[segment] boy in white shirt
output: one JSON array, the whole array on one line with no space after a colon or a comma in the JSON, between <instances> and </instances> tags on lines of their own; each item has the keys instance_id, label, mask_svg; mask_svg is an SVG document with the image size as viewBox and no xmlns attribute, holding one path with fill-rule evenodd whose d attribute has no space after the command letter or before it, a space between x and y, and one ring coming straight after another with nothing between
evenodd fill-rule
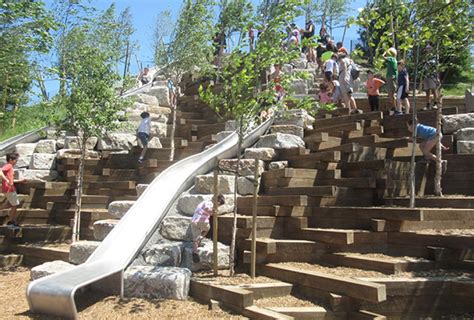
<instances>
[{"instance_id":1,"label":"boy in white shirt","mask_svg":"<svg viewBox=\"0 0 474 320\"><path fill-rule=\"evenodd\" d=\"M143 163L146 152L147 151L151 128L151 121L150 114L147 112L142 112L140 116L141 116L142 119L137 130L137 136L143 147L140 156L138 160L139 163Z\"/></svg>"}]
</instances>

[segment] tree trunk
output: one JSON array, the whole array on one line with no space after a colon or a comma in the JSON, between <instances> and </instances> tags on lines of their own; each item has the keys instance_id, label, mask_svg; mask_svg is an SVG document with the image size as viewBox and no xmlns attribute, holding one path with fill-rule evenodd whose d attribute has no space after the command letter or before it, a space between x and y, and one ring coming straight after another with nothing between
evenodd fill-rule
<instances>
[{"instance_id":1,"label":"tree trunk","mask_svg":"<svg viewBox=\"0 0 474 320\"><path fill-rule=\"evenodd\" d=\"M127 67L129 55L129 41L127 41L127 43L125 57L124 67L122 80L122 84L120 92L120 95L122 95L125 90L125 83L127 72Z\"/></svg>"},{"instance_id":2,"label":"tree trunk","mask_svg":"<svg viewBox=\"0 0 474 320\"><path fill-rule=\"evenodd\" d=\"M177 92L173 92L169 91L171 108L172 114L171 112L172 120L172 125L170 135L170 151L169 160L172 161L174 160L175 148L175 143L174 141L176 128L177 106L177 98L176 96Z\"/></svg>"},{"instance_id":3,"label":"tree trunk","mask_svg":"<svg viewBox=\"0 0 474 320\"><path fill-rule=\"evenodd\" d=\"M86 144L87 138L83 137L80 139L81 143L81 155L79 161L78 176L77 180L76 195L76 207L74 215L73 229L72 234L72 242L76 242L79 241L80 235L81 212L82 202L83 184L83 180L86 151Z\"/></svg>"},{"instance_id":4,"label":"tree trunk","mask_svg":"<svg viewBox=\"0 0 474 320\"><path fill-rule=\"evenodd\" d=\"M235 173L234 192L234 203L233 218L232 235L230 251L229 256L229 268L230 276L234 276L234 271L235 249L236 242L237 222L237 185L239 174L239 169L240 165L243 134L242 122L241 120L239 124L238 137L238 159Z\"/></svg>"},{"instance_id":5,"label":"tree trunk","mask_svg":"<svg viewBox=\"0 0 474 320\"><path fill-rule=\"evenodd\" d=\"M213 268L214 276L218 277L218 205L217 201L218 191L218 164L214 170L213 189L213 234L212 232L213 240Z\"/></svg>"},{"instance_id":6,"label":"tree trunk","mask_svg":"<svg viewBox=\"0 0 474 320\"><path fill-rule=\"evenodd\" d=\"M17 97L15 101L15 103L13 111L11 126L11 129L15 129L16 125L16 115L18 110L19 104L19 98Z\"/></svg>"},{"instance_id":7,"label":"tree trunk","mask_svg":"<svg viewBox=\"0 0 474 320\"><path fill-rule=\"evenodd\" d=\"M256 246L257 224L257 202L259 182L258 183L259 175L258 168L257 164L259 160L255 158L254 161L255 168L254 169L254 190L253 195L252 218L252 232L251 255L251 277L255 279L256 273L256 262L257 250Z\"/></svg>"}]
</instances>

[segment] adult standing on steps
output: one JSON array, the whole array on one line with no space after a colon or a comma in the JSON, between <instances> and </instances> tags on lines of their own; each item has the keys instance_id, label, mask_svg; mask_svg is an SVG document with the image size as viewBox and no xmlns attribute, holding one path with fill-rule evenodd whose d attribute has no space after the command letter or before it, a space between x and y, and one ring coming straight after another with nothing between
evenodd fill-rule
<instances>
[{"instance_id":1,"label":"adult standing on steps","mask_svg":"<svg viewBox=\"0 0 474 320\"><path fill-rule=\"evenodd\" d=\"M141 116L142 119L137 130L137 137L140 142L141 142L143 148L139 157L138 161L139 163L143 163L146 152L147 151L151 128L151 121L150 114L147 112L142 112L140 116Z\"/></svg>"},{"instance_id":2,"label":"adult standing on steps","mask_svg":"<svg viewBox=\"0 0 474 320\"><path fill-rule=\"evenodd\" d=\"M351 67L352 63L350 59L343 54L341 54L338 59L339 67L339 81L341 89L342 97L347 108L349 108L349 113L352 114L359 113L359 110L357 108L356 102L353 96L353 91L352 84L353 80L351 76Z\"/></svg>"},{"instance_id":3,"label":"adult standing on steps","mask_svg":"<svg viewBox=\"0 0 474 320\"><path fill-rule=\"evenodd\" d=\"M398 75L398 66L396 58L397 56L397 50L392 47L387 50L383 55L384 60L385 58L387 71L386 74L386 80L388 93L387 102L387 110L395 110L395 102L394 95L396 91L396 83Z\"/></svg>"}]
</instances>

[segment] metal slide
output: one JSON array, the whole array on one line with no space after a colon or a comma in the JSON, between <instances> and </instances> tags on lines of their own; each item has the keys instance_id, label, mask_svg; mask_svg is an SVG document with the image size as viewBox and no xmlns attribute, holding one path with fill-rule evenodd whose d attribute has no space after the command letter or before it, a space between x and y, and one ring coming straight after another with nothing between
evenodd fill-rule
<instances>
[{"instance_id":1,"label":"metal slide","mask_svg":"<svg viewBox=\"0 0 474 320\"><path fill-rule=\"evenodd\" d=\"M236 156L238 151L238 136L235 132L216 145L196 155L191 156L176 163L161 173L151 184L89 258L86 262L71 269L36 280L30 283L27 290L27 298L31 311L78 319L74 295L80 289L90 284L104 291L123 296L123 272L157 229L174 201L193 184L194 179L197 175L206 173L216 166L219 159L231 158ZM244 138L242 148L250 147L265 133L272 123L271 118L251 132Z\"/></svg>"},{"instance_id":2,"label":"metal slide","mask_svg":"<svg viewBox=\"0 0 474 320\"><path fill-rule=\"evenodd\" d=\"M3 156L10 152L14 151L16 145L20 143L26 143L35 142L41 139L41 134L42 132L47 130L48 128L47 126L42 128L33 130L13 137L1 142L0 143L0 156Z\"/></svg>"}]
</instances>

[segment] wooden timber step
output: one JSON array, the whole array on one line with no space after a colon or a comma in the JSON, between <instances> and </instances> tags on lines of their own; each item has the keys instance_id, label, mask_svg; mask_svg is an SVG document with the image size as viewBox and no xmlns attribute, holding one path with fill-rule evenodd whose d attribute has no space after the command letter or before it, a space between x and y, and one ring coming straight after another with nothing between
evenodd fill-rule
<instances>
[{"instance_id":1,"label":"wooden timber step","mask_svg":"<svg viewBox=\"0 0 474 320\"><path fill-rule=\"evenodd\" d=\"M181 137L175 137L174 140L175 148L183 148L187 147L189 142L188 140ZM160 138L160 143L162 144L163 148L170 148L171 144L171 138L167 137L162 137L164 138Z\"/></svg>"},{"instance_id":2,"label":"wooden timber step","mask_svg":"<svg viewBox=\"0 0 474 320\"><path fill-rule=\"evenodd\" d=\"M281 297L285 296L290 295L293 287L293 285L288 283L282 282L272 282L268 283L242 284L237 286L237 287L253 292L253 299L260 299L276 297Z\"/></svg>"},{"instance_id":3,"label":"wooden timber step","mask_svg":"<svg viewBox=\"0 0 474 320\"><path fill-rule=\"evenodd\" d=\"M360 114L348 115L330 118L322 119L316 119L312 125L316 128L327 126L331 126L340 125L346 123L353 123L357 121L363 120L367 120L372 121L372 120L379 121L383 121L384 117L383 113L376 111L377 112L372 112Z\"/></svg>"},{"instance_id":4,"label":"wooden timber step","mask_svg":"<svg viewBox=\"0 0 474 320\"><path fill-rule=\"evenodd\" d=\"M17 241L22 242L62 242L67 240L71 238L71 228L67 226L51 225L25 225L17 228L15 237ZM0 234L3 235L11 236L12 230L11 228L4 226L0 226Z\"/></svg>"},{"instance_id":5,"label":"wooden timber step","mask_svg":"<svg viewBox=\"0 0 474 320\"><path fill-rule=\"evenodd\" d=\"M260 274L289 283L295 284L302 286L326 291L354 298L358 300L364 300L372 302L380 302L387 299L385 285L349 278L313 271L299 269L295 267L287 265L270 263L259 267Z\"/></svg>"},{"instance_id":6,"label":"wooden timber step","mask_svg":"<svg viewBox=\"0 0 474 320\"><path fill-rule=\"evenodd\" d=\"M314 207L312 210L312 215L318 218L328 218L343 219L347 218L354 219L375 219L398 220L419 221L423 220L423 209L413 208L401 208L379 207L324 207L320 208Z\"/></svg>"},{"instance_id":7,"label":"wooden timber step","mask_svg":"<svg viewBox=\"0 0 474 320\"><path fill-rule=\"evenodd\" d=\"M312 319L317 320L321 319L321 320L330 318L333 313L328 311L323 307L319 306L305 307L288 307L276 306L274 307L266 307L266 309L280 313L294 318L295 319Z\"/></svg>"},{"instance_id":8,"label":"wooden timber step","mask_svg":"<svg viewBox=\"0 0 474 320\"><path fill-rule=\"evenodd\" d=\"M323 186L301 187L271 187L266 190L266 195L297 195L318 196L329 196L327 197L336 196L337 188L331 185L329 186Z\"/></svg>"},{"instance_id":9,"label":"wooden timber step","mask_svg":"<svg viewBox=\"0 0 474 320\"><path fill-rule=\"evenodd\" d=\"M17 208L17 217L16 219L19 224L47 224L50 219L50 212L44 209L29 209ZM9 209L2 209L0 212L0 221L6 223L8 220Z\"/></svg>"},{"instance_id":10,"label":"wooden timber step","mask_svg":"<svg viewBox=\"0 0 474 320\"><path fill-rule=\"evenodd\" d=\"M309 240L325 243L329 245L358 245L363 244L367 245L371 244L380 245L387 243L387 232L372 232L367 230L355 229L340 229L318 228L305 228L303 227L297 232L286 233L288 237L293 238Z\"/></svg>"},{"instance_id":11,"label":"wooden timber step","mask_svg":"<svg viewBox=\"0 0 474 320\"><path fill-rule=\"evenodd\" d=\"M94 222L99 220L114 219L118 219L114 216L109 214L107 209L81 209L81 226L87 227L92 226ZM75 209L68 209L66 210L54 211L51 213L51 217L56 223L69 226L71 221L74 217L75 213Z\"/></svg>"},{"instance_id":12,"label":"wooden timber step","mask_svg":"<svg viewBox=\"0 0 474 320\"><path fill-rule=\"evenodd\" d=\"M288 162L289 160L290 167L292 162L303 161L309 161L316 162L314 161L329 162L336 162L340 160L341 158L341 153L338 151L326 151L324 152L311 153L307 155L293 156L287 158Z\"/></svg>"},{"instance_id":13,"label":"wooden timber step","mask_svg":"<svg viewBox=\"0 0 474 320\"><path fill-rule=\"evenodd\" d=\"M413 245L424 246L435 246L451 248L457 249L470 248L470 249L474 248L474 237L466 235L457 235L449 234L451 235L435 234L427 234L411 232L389 232L387 241L391 244Z\"/></svg>"},{"instance_id":14,"label":"wooden timber step","mask_svg":"<svg viewBox=\"0 0 474 320\"><path fill-rule=\"evenodd\" d=\"M311 207L303 206L296 206L274 205L258 205L257 216L270 216L281 217L290 216L294 217L311 216L312 212ZM238 205L238 213L243 215L250 216L252 215L252 206L249 204L245 205Z\"/></svg>"},{"instance_id":15,"label":"wooden timber step","mask_svg":"<svg viewBox=\"0 0 474 320\"><path fill-rule=\"evenodd\" d=\"M294 261L303 262L314 262L326 252L326 245L322 243L313 241L305 240L277 239L259 238L257 240L257 263L284 262ZM251 245L251 239L247 239L242 242L241 247L244 250L243 263L250 263L251 255L250 251Z\"/></svg>"},{"instance_id":16,"label":"wooden timber step","mask_svg":"<svg viewBox=\"0 0 474 320\"><path fill-rule=\"evenodd\" d=\"M356 255L348 253L330 253L322 256L322 260L331 264L367 270L373 270L388 274L394 274L402 272L417 271L430 270L436 268L436 262L423 259L410 259L405 257L401 258L397 257L374 257L360 254Z\"/></svg>"},{"instance_id":17,"label":"wooden timber step","mask_svg":"<svg viewBox=\"0 0 474 320\"><path fill-rule=\"evenodd\" d=\"M305 142L320 142L327 141L325 139L326 135L321 135L318 133L326 133L327 135L331 135L337 132L343 132L358 131L362 130L362 125L358 122L349 122L347 123L335 124L320 126L315 126L315 128L311 130L306 130L305 133L305 139L304 137Z\"/></svg>"},{"instance_id":18,"label":"wooden timber step","mask_svg":"<svg viewBox=\"0 0 474 320\"><path fill-rule=\"evenodd\" d=\"M60 260L64 261L69 262L69 248L67 245L63 245L60 247L49 246L43 243L30 243L26 244L21 244L11 245L10 248L12 251L23 256L23 264L30 266L35 266L47 262L56 260Z\"/></svg>"},{"instance_id":19,"label":"wooden timber step","mask_svg":"<svg viewBox=\"0 0 474 320\"><path fill-rule=\"evenodd\" d=\"M225 130L226 124L223 122L219 123L209 124L198 125L196 130L197 132L197 136L198 138L206 136L220 132Z\"/></svg>"},{"instance_id":20,"label":"wooden timber step","mask_svg":"<svg viewBox=\"0 0 474 320\"><path fill-rule=\"evenodd\" d=\"M458 196L436 197L424 197L423 198L417 197L415 201L416 206L421 207L448 208L465 208L474 209L474 196ZM391 206L402 206L407 207L409 204L409 198L403 197L395 197L393 198L384 198L385 204Z\"/></svg>"},{"instance_id":21,"label":"wooden timber step","mask_svg":"<svg viewBox=\"0 0 474 320\"><path fill-rule=\"evenodd\" d=\"M9 253L11 254L0 254L0 268L9 267L14 267L19 266L22 264L23 260L23 255L15 254Z\"/></svg>"},{"instance_id":22,"label":"wooden timber step","mask_svg":"<svg viewBox=\"0 0 474 320\"><path fill-rule=\"evenodd\" d=\"M340 187L357 188L374 188L376 187L376 183L375 179L371 178L337 178L335 179L318 179L317 184L321 186L325 186L327 185Z\"/></svg>"},{"instance_id":23,"label":"wooden timber step","mask_svg":"<svg viewBox=\"0 0 474 320\"><path fill-rule=\"evenodd\" d=\"M257 202L259 206L277 205L290 206L311 206L314 202L311 197L303 195L290 195L286 196L276 195L259 195L257 198ZM237 207L244 206L252 206L254 201L253 196L243 196L237 198Z\"/></svg>"}]
</instances>

